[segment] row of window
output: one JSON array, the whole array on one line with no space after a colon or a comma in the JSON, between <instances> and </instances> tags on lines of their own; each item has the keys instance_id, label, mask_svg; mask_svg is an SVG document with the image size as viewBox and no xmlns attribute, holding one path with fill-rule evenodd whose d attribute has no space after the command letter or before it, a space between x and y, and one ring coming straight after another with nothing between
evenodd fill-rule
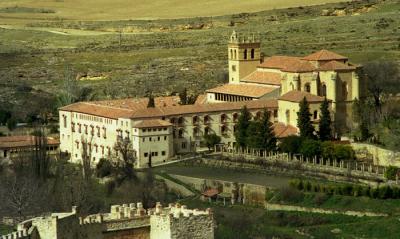
<instances>
[{"instance_id":1,"label":"row of window","mask_svg":"<svg viewBox=\"0 0 400 239\"><path fill-rule=\"evenodd\" d=\"M102 127L98 126L88 125L79 123L71 122L71 130L72 132L76 132L76 125L77 127L78 133L82 133L83 130L86 135L90 134L89 133L89 127L90 129L90 133L93 137L95 134L96 132L97 137L101 137L101 131L103 134L103 138L106 138L107 135L106 134L107 131L105 126ZM95 129L96 127L96 131Z\"/></svg>"},{"instance_id":2,"label":"row of window","mask_svg":"<svg viewBox=\"0 0 400 239\"><path fill-rule=\"evenodd\" d=\"M167 128L165 127L163 128L144 128L143 127L142 132L150 132L154 131L152 132L161 131L167 131Z\"/></svg>"},{"instance_id":3,"label":"row of window","mask_svg":"<svg viewBox=\"0 0 400 239\"><path fill-rule=\"evenodd\" d=\"M145 158L149 157L150 153L152 157L157 157L159 154L159 152L157 151L153 152L146 152L143 154ZM166 155L166 151L161 151L161 156L165 156Z\"/></svg>"},{"instance_id":4,"label":"row of window","mask_svg":"<svg viewBox=\"0 0 400 239\"><path fill-rule=\"evenodd\" d=\"M145 141L154 142L161 141L162 137L165 142L167 140L167 136L162 136L164 137L157 136L159 137L144 137L142 138L142 142L147 142Z\"/></svg>"},{"instance_id":5,"label":"row of window","mask_svg":"<svg viewBox=\"0 0 400 239\"><path fill-rule=\"evenodd\" d=\"M255 49L251 49L250 52L250 58L248 55L248 49L245 49L243 52L243 59L247 59L249 58L254 59L255 57ZM238 59L238 57L237 50L235 49L230 49L230 59Z\"/></svg>"}]
</instances>

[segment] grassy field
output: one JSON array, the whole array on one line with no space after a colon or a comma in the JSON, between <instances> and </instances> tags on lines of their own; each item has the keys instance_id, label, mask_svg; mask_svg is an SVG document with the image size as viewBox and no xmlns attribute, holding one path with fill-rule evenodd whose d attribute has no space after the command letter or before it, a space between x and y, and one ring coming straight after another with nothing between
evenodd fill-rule
<instances>
[{"instance_id":1,"label":"grassy field","mask_svg":"<svg viewBox=\"0 0 400 239\"><path fill-rule=\"evenodd\" d=\"M168 95L186 88L195 94L227 81L227 40L233 29L243 33L256 33L262 40L262 50L267 56L275 54L304 55L323 48L349 56L352 62L359 63L380 59L400 60L400 3L396 0L388 0L383 2L376 0L365 0L346 3L334 3L309 7L299 7L287 9L275 9L252 13L233 14L216 17L204 17L173 19L145 20L79 20L51 19L50 13L25 13L46 15L41 19L26 21L19 26L11 25L0 27L0 105L10 108L22 119L27 114L41 107L36 101L52 102L52 98L62 90L62 82L68 65L74 77L79 74L98 75L106 75L103 81L78 81L81 85L92 89L96 99L144 96L148 90L157 95ZM30 0L28 4L58 4L62 6L63 2L52 1L40 2ZM322 16L324 11L333 12L339 10L346 15L336 16ZM14 6L16 1L1 1L3 7ZM22 4L29 1L22 0L17 4L27 10L31 6ZM43 12L47 11L48 5L36 5ZM85 1L77 5L77 11L87 3ZM25 19L15 18L15 24ZM65 4L72 4L72 1L65 0ZM19 13L0 13L10 15Z\"/></svg>"},{"instance_id":2,"label":"grassy field","mask_svg":"<svg viewBox=\"0 0 400 239\"><path fill-rule=\"evenodd\" d=\"M259 208L244 207L239 205L225 207L220 204L204 202L194 199L184 199L181 203L187 205L192 208L205 208L212 207L217 224L215 237L218 239L232 239L239 238L243 239L252 238L271 238L275 237L282 238L362 238L366 239L373 238L398 238L400 222L396 217L380 218L357 217L341 215L330 215L311 213L295 212L273 211L269 211Z\"/></svg>"},{"instance_id":3,"label":"grassy field","mask_svg":"<svg viewBox=\"0 0 400 239\"><path fill-rule=\"evenodd\" d=\"M249 1L233 0L206 0L202 1L186 0L157 0L153 1L131 0L88 0L84 1L78 0L61 0L49 1L42 0L38 1L26 0L7 0L0 2L0 22L9 22L10 19L19 19L22 23L21 19L29 20L34 19L39 20L60 18L68 20L106 20L139 19L154 19L167 18L171 19L204 16L213 16L240 13L243 12L253 12L270 9L283 8L343 1L344 0L309 0L305 2L300 0L282 0L278 1L268 0L255 0Z\"/></svg>"}]
</instances>

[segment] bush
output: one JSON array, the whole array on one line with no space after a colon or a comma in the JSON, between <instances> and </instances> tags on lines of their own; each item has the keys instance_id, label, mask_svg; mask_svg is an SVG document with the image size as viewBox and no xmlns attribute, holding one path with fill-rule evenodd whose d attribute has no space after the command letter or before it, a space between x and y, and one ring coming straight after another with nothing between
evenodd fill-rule
<instances>
[{"instance_id":1,"label":"bush","mask_svg":"<svg viewBox=\"0 0 400 239\"><path fill-rule=\"evenodd\" d=\"M293 188L287 187L285 187L280 190L280 199L285 202L297 203L298 202L302 201L304 198L304 193L303 193L299 190Z\"/></svg>"},{"instance_id":2,"label":"bush","mask_svg":"<svg viewBox=\"0 0 400 239\"><path fill-rule=\"evenodd\" d=\"M387 186L384 186L379 188L379 193L378 197L381 199L387 199L392 197L392 190L391 188Z\"/></svg>"},{"instance_id":3,"label":"bush","mask_svg":"<svg viewBox=\"0 0 400 239\"><path fill-rule=\"evenodd\" d=\"M353 150L351 146L347 145L335 145L334 150L334 158L337 160L354 160L355 156L354 150Z\"/></svg>"},{"instance_id":4,"label":"bush","mask_svg":"<svg viewBox=\"0 0 400 239\"><path fill-rule=\"evenodd\" d=\"M102 178L111 175L113 167L112 166L111 162L109 160L102 158L96 166L96 176L100 178Z\"/></svg>"},{"instance_id":5,"label":"bush","mask_svg":"<svg viewBox=\"0 0 400 239\"><path fill-rule=\"evenodd\" d=\"M302 143L302 138L298 136L290 136L285 138L284 138L279 146L280 150L283 152L296 154L300 152L300 148Z\"/></svg>"},{"instance_id":6,"label":"bush","mask_svg":"<svg viewBox=\"0 0 400 239\"><path fill-rule=\"evenodd\" d=\"M396 178L396 176L398 172L398 168L394 166L390 166L386 169L385 176L388 180L395 180Z\"/></svg>"},{"instance_id":7,"label":"bush","mask_svg":"<svg viewBox=\"0 0 400 239\"><path fill-rule=\"evenodd\" d=\"M326 159L333 159L334 151L334 144L332 142L326 141L321 143L321 156Z\"/></svg>"},{"instance_id":8,"label":"bush","mask_svg":"<svg viewBox=\"0 0 400 239\"><path fill-rule=\"evenodd\" d=\"M315 156L319 156L321 153L321 144L319 141L310 139L307 139L303 141L301 145L300 152L302 155L308 158L311 158Z\"/></svg>"},{"instance_id":9,"label":"bush","mask_svg":"<svg viewBox=\"0 0 400 239\"><path fill-rule=\"evenodd\" d=\"M323 193L318 193L314 198L314 203L318 206L322 205L323 203L327 201L328 197L329 198L327 194Z\"/></svg>"}]
</instances>

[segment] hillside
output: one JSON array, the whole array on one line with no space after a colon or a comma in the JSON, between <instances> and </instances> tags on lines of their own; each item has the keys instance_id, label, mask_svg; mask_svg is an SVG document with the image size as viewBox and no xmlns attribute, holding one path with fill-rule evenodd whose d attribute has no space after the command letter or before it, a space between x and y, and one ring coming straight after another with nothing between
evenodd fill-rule
<instances>
[{"instance_id":1,"label":"hillside","mask_svg":"<svg viewBox=\"0 0 400 239\"><path fill-rule=\"evenodd\" d=\"M0 23L3 21L9 22L16 21L34 19L41 19L90 20L115 20L138 19L165 19L186 18L204 16L213 16L240 13L243 12L253 12L272 9L282 8L337 2L344 0L308 0L306 4L300 0L254 0L250 1L234 0L206 0L202 1L190 0L155 0L151 1L135 0L52 0L9 0L7 1L0 1Z\"/></svg>"},{"instance_id":2,"label":"hillside","mask_svg":"<svg viewBox=\"0 0 400 239\"><path fill-rule=\"evenodd\" d=\"M66 72L78 80L79 85L88 89L91 96L96 99L144 96L149 90L158 95L170 94L181 90L186 87L193 93L198 93L227 81L227 40L233 29L243 33L256 33L262 40L262 51L267 55L305 55L321 49L328 49L347 56L355 63L363 63L374 60L400 60L400 3L396 0L365 0L341 3L334 3L308 7L269 10L253 13L230 14L225 16L180 19L101 21L52 21L44 20L27 23L23 26L9 25L0 27L0 103L3 107L10 108L22 119L28 114L43 109L38 103L38 99L48 105L53 104L52 98L61 92Z\"/></svg>"}]
</instances>

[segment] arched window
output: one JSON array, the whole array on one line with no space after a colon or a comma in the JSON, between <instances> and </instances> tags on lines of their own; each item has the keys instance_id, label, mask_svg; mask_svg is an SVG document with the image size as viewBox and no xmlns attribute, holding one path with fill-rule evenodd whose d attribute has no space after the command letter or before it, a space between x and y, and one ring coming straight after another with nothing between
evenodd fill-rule
<instances>
[{"instance_id":1,"label":"arched window","mask_svg":"<svg viewBox=\"0 0 400 239\"><path fill-rule=\"evenodd\" d=\"M304 86L304 91L310 93L311 92L311 88L309 83L306 83Z\"/></svg>"},{"instance_id":2,"label":"arched window","mask_svg":"<svg viewBox=\"0 0 400 239\"><path fill-rule=\"evenodd\" d=\"M247 59L247 49L245 49L243 55L244 53L243 58L246 59Z\"/></svg>"},{"instance_id":3,"label":"arched window","mask_svg":"<svg viewBox=\"0 0 400 239\"><path fill-rule=\"evenodd\" d=\"M238 113L234 113L233 116L233 121L236 122L237 122L239 114L238 116Z\"/></svg>"},{"instance_id":4,"label":"arched window","mask_svg":"<svg viewBox=\"0 0 400 239\"><path fill-rule=\"evenodd\" d=\"M261 117L261 111L258 111L255 115L254 119L257 120L259 120Z\"/></svg>"},{"instance_id":5,"label":"arched window","mask_svg":"<svg viewBox=\"0 0 400 239\"><path fill-rule=\"evenodd\" d=\"M238 51L234 50L234 59L237 59L237 52Z\"/></svg>"},{"instance_id":6,"label":"arched window","mask_svg":"<svg viewBox=\"0 0 400 239\"><path fill-rule=\"evenodd\" d=\"M170 123L173 124L175 124L176 120L174 117L170 119Z\"/></svg>"},{"instance_id":7,"label":"arched window","mask_svg":"<svg viewBox=\"0 0 400 239\"><path fill-rule=\"evenodd\" d=\"M179 138L183 138L184 131L182 130L184 129L179 129L178 135L179 133Z\"/></svg>"},{"instance_id":8,"label":"arched window","mask_svg":"<svg viewBox=\"0 0 400 239\"><path fill-rule=\"evenodd\" d=\"M314 121L315 120L319 119L318 118L318 112L316 109L313 114Z\"/></svg>"},{"instance_id":9,"label":"arched window","mask_svg":"<svg viewBox=\"0 0 400 239\"><path fill-rule=\"evenodd\" d=\"M254 59L255 55L255 50L253 49L251 49L251 59Z\"/></svg>"},{"instance_id":10,"label":"arched window","mask_svg":"<svg viewBox=\"0 0 400 239\"><path fill-rule=\"evenodd\" d=\"M193 135L194 137L198 137L199 135L199 131L198 127L194 127L193 130Z\"/></svg>"},{"instance_id":11,"label":"arched window","mask_svg":"<svg viewBox=\"0 0 400 239\"><path fill-rule=\"evenodd\" d=\"M290 90L295 90L293 82L291 82L290 85Z\"/></svg>"},{"instance_id":12,"label":"arched window","mask_svg":"<svg viewBox=\"0 0 400 239\"><path fill-rule=\"evenodd\" d=\"M65 129L67 126L67 116L65 115L63 115L63 123Z\"/></svg>"},{"instance_id":13,"label":"arched window","mask_svg":"<svg viewBox=\"0 0 400 239\"><path fill-rule=\"evenodd\" d=\"M234 50L230 49L230 59L233 59L233 51Z\"/></svg>"},{"instance_id":14,"label":"arched window","mask_svg":"<svg viewBox=\"0 0 400 239\"><path fill-rule=\"evenodd\" d=\"M208 135L210 132L210 128L209 127L205 127L204 132L205 135Z\"/></svg>"},{"instance_id":15,"label":"arched window","mask_svg":"<svg viewBox=\"0 0 400 239\"><path fill-rule=\"evenodd\" d=\"M227 115L226 114L222 114L220 117L221 123L224 123L226 120L227 119Z\"/></svg>"},{"instance_id":16,"label":"arched window","mask_svg":"<svg viewBox=\"0 0 400 239\"><path fill-rule=\"evenodd\" d=\"M221 128L221 134L225 135L225 133L226 135L228 131L226 126L224 125L222 125Z\"/></svg>"},{"instance_id":17,"label":"arched window","mask_svg":"<svg viewBox=\"0 0 400 239\"><path fill-rule=\"evenodd\" d=\"M325 84L322 84L321 91L322 96L326 97L327 95L327 89Z\"/></svg>"},{"instance_id":18,"label":"arched window","mask_svg":"<svg viewBox=\"0 0 400 239\"><path fill-rule=\"evenodd\" d=\"M205 117L204 115L204 124L208 124L210 120L210 118L207 114Z\"/></svg>"},{"instance_id":19,"label":"arched window","mask_svg":"<svg viewBox=\"0 0 400 239\"><path fill-rule=\"evenodd\" d=\"M192 120L193 124L197 124L199 120L198 121L198 116L193 116Z\"/></svg>"},{"instance_id":20,"label":"arched window","mask_svg":"<svg viewBox=\"0 0 400 239\"><path fill-rule=\"evenodd\" d=\"M180 125L184 123L184 118L183 117L179 117L178 120L178 124L180 124Z\"/></svg>"},{"instance_id":21,"label":"arched window","mask_svg":"<svg viewBox=\"0 0 400 239\"><path fill-rule=\"evenodd\" d=\"M342 85L342 95L344 100L347 100L348 92L348 86L346 82L343 82Z\"/></svg>"},{"instance_id":22,"label":"arched window","mask_svg":"<svg viewBox=\"0 0 400 239\"><path fill-rule=\"evenodd\" d=\"M287 125L290 124L290 110L286 110L286 123Z\"/></svg>"}]
</instances>

